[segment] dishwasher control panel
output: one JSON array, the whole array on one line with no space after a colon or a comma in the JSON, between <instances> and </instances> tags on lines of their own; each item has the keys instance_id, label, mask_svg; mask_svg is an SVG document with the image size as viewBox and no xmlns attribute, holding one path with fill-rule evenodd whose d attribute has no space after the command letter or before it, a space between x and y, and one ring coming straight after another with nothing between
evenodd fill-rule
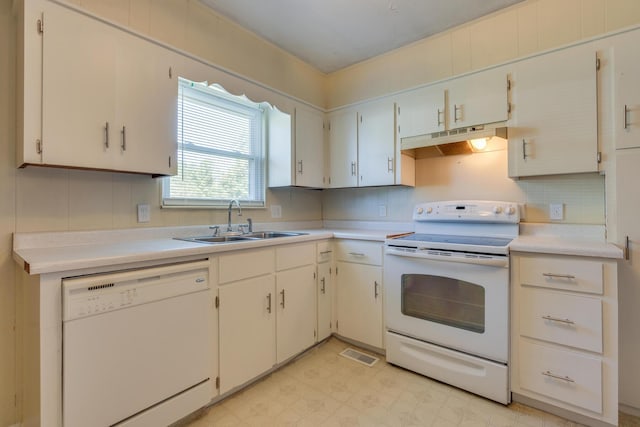
<instances>
[{"instance_id":1,"label":"dishwasher control panel","mask_svg":"<svg viewBox=\"0 0 640 427\"><path fill-rule=\"evenodd\" d=\"M112 273L92 275L63 279L62 283L63 295L63 320L66 321L96 315L128 307L166 299L186 294L209 289L209 261L204 261L193 262Z\"/></svg>"}]
</instances>

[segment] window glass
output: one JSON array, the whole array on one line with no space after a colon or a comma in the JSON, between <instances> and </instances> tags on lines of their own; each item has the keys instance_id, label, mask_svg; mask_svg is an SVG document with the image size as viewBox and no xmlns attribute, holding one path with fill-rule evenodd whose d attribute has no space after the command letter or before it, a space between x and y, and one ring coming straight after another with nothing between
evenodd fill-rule
<instances>
[{"instance_id":1,"label":"window glass","mask_svg":"<svg viewBox=\"0 0 640 427\"><path fill-rule=\"evenodd\" d=\"M193 82L181 78L179 86L178 107L178 174L164 179L163 186L163 206L227 206L230 199L238 199L245 206L264 206L265 192L264 176L265 176L263 108L245 97L231 95L219 86Z\"/></svg>"}]
</instances>

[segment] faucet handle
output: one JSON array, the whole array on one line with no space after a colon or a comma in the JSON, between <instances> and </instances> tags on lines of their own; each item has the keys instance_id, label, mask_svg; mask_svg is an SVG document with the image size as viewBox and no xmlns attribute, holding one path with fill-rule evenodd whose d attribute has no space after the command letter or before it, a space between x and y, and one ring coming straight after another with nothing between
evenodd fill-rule
<instances>
[{"instance_id":1,"label":"faucet handle","mask_svg":"<svg viewBox=\"0 0 640 427\"><path fill-rule=\"evenodd\" d=\"M220 227L216 225L217 226L211 226L208 228L214 230L213 235L213 236L217 236L219 233L219 229Z\"/></svg>"},{"instance_id":2,"label":"faucet handle","mask_svg":"<svg viewBox=\"0 0 640 427\"><path fill-rule=\"evenodd\" d=\"M248 233L249 232L253 232L253 223L251 218L247 218Z\"/></svg>"},{"instance_id":3,"label":"faucet handle","mask_svg":"<svg viewBox=\"0 0 640 427\"><path fill-rule=\"evenodd\" d=\"M248 233L246 232L250 231L250 228L248 224L238 224L238 231L242 233L243 234Z\"/></svg>"}]
</instances>

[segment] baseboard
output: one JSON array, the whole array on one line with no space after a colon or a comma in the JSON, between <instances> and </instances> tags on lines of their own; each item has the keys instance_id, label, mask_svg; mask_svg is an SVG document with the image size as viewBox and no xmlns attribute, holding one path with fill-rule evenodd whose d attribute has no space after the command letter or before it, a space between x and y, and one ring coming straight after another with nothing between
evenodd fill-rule
<instances>
[{"instance_id":1,"label":"baseboard","mask_svg":"<svg viewBox=\"0 0 640 427\"><path fill-rule=\"evenodd\" d=\"M614 425L601 420L588 417L584 415L573 412L566 409L557 407L553 405L538 401L538 400L512 392L512 401L521 403L531 407L539 409L560 417L588 426L595 427L615 427Z\"/></svg>"},{"instance_id":2,"label":"baseboard","mask_svg":"<svg viewBox=\"0 0 640 427\"><path fill-rule=\"evenodd\" d=\"M630 415L637 417L640 417L640 408L638 408L624 404L620 403L619 406L619 411L624 413Z\"/></svg>"}]
</instances>

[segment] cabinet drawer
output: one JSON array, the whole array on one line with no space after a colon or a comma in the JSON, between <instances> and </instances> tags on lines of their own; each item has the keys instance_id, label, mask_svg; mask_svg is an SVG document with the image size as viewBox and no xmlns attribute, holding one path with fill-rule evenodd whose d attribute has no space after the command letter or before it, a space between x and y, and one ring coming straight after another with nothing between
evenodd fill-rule
<instances>
[{"instance_id":1,"label":"cabinet drawer","mask_svg":"<svg viewBox=\"0 0 640 427\"><path fill-rule=\"evenodd\" d=\"M342 261L352 262L364 264L377 265L382 265L382 260L383 248L382 244L378 242L357 240L340 240L335 244L336 254L336 259Z\"/></svg>"},{"instance_id":2,"label":"cabinet drawer","mask_svg":"<svg viewBox=\"0 0 640 427\"><path fill-rule=\"evenodd\" d=\"M532 288L522 288L520 298L520 333L529 337L596 352L602 353L602 301L598 298L576 295L572 295Z\"/></svg>"},{"instance_id":3,"label":"cabinet drawer","mask_svg":"<svg viewBox=\"0 0 640 427\"><path fill-rule=\"evenodd\" d=\"M258 276L274 272L275 258L275 251L271 249L263 250L249 250L227 255L221 255L219 258L219 283L221 284Z\"/></svg>"},{"instance_id":4,"label":"cabinet drawer","mask_svg":"<svg viewBox=\"0 0 640 427\"><path fill-rule=\"evenodd\" d=\"M314 243L306 243L308 244L289 245L276 248L276 270L278 271L311 264L315 263L316 256L315 245Z\"/></svg>"},{"instance_id":5,"label":"cabinet drawer","mask_svg":"<svg viewBox=\"0 0 640 427\"><path fill-rule=\"evenodd\" d=\"M548 397L600 414L602 413L602 361L598 358L566 350L562 350L530 342L520 337L519 347L520 353L520 363L519 374L521 387Z\"/></svg>"},{"instance_id":6,"label":"cabinet drawer","mask_svg":"<svg viewBox=\"0 0 640 427\"><path fill-rule=\"evenodd\" d=\"M603 294L603 279L604 271L602 262L598 261L579 259L560 257L524 257L520 258L520 283L526 285L598 294Z\"/></svg>"},{"instance_id":7,"label":"cabinet drawer","mask_svg":"<svg viewBox=\"0 0 640 427\"><path fill-rule=\"evenodd\" d=\"M320 263L330 261L332 257L333 250L331 242L328 241L318 242L316 247L317 251L317 262Z\"/></svg>"}]
</instances>

